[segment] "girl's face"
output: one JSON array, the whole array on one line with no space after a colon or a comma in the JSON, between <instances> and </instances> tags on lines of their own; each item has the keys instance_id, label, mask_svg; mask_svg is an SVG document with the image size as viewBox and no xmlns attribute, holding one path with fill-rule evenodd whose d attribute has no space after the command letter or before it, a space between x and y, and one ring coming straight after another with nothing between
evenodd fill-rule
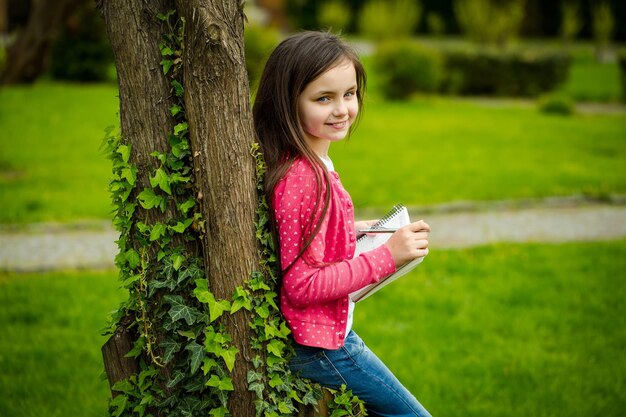
<instances>
[{"instance_id":1,"label":"girl's face","mask_svg":"<svg viewBox=\"0 0 626 417\"><path fill-rule=\"evenodd\" d=\"M319 156L326 156L331 142L338 141L345 138L358 113L358 108L356 71L352 62L345 60L322 74L307 85L298 99L299 115L309 145Z\"/></svg>"}]
</instances>

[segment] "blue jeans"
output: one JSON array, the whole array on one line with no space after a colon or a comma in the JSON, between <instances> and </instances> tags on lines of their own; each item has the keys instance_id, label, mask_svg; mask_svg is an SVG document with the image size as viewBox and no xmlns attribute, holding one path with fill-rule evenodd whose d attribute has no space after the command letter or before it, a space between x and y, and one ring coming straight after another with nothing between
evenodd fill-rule
<instances>
[{"instance_id":1,"label":"blue jeans","mask_svg":"<svg viewBox=\"0 0 626 417\"><path fill-rule=\"evenodd\" d=\"M405 387L397 379L374 353L369 349L355 332L351 331L346 339L344 346L336 350L331 350L294 344L296 355L290 362L291 371L303 377L319 383L323 386L334 389L339 388L343 384L364 402L370 417L432 417L429 413Z\"/></svg>"}]
</instances>

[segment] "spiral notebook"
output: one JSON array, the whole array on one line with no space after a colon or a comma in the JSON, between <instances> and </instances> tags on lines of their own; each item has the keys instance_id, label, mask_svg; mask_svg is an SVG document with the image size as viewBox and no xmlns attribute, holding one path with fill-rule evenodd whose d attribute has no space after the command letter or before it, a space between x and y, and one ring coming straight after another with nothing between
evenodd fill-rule
<instances>
[{"instance_id":1,"label":"spiral notebook","mask_svg":"<svg viewBox=\"0 0 626 417\"><path fill-rule=\"evenodd\" d=\"M407 273L416 267L425 257L419 257L401 266L392 274L375 283L362 288L350 294L350 299L354 302L361 301ZM401 204L393 206L392 210L372 226L372 229L381 228L387 228L396 229L411 223L407 208ZM362 253L376 248L383 244L390 238L392 233L376 233L374 234L366 234L357 239L354 258Z\"/></svg>"}]
</instances>

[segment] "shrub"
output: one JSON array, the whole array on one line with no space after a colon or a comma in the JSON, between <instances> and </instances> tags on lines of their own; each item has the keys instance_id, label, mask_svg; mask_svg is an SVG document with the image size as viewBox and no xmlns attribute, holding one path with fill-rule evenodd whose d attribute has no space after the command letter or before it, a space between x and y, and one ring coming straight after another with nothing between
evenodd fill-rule
<instances>
[{"instance_id":1,"label":"shrub","mask_svg":"<svg viewBox=\"0 0 626 417\"><path fill-rule=\"evenodd\" d=\"M279 43L279 34L277 30L271 28L267 28L259 25L246 25L244 33L244 41L246 68L248 75L250 86L253 87L258 81L262 73L266 61L274 47Z\"/></svg>"},{"instance_id":2,"label":"shrub","mask_svg":"<svg viewBox=\"0 0 626 417\"><path fill-rule=\"evenodd\" d=\"M614 26L614 19L610 5L607 1L602 1L592 7L592 24L593 34L596 46L596 53L599 60L604 62L607 50L613 34Z\"/></svg>"},{"instance_id":3,"label":"shrub","mask_svg":"<svg viewBox=\"0 0 626 417\"><path fill-rule=\"evenodd\" d=\"M535 50L516 50L502 51L490 49L465 48L445 51L446 73L441 89L449 93L471 95L526 96L536 96L543 92L554 90L560 84L565 81L569 71L570 56L563 52L559 52Z\"/></svg>"},{"instance_id":4,"label":"shrub","mask_svg":"<svg viewBox=\"0 0 626 417\"><path fill-rule=\"evenodd\" d=\"M545 113L564 115L572 115L575 111L575 105L572 99L566 95L553 93L548 93L540 97L538 101L538 106L539 110Z\"/></svg>"},{"instance_id":5,"label":"shrub","mask_svg":"<svg viewBox=\"0 0 626 417\"><path fill-rule=\"evenodd\" d=\"M442 60L438 50L427 48L409 40L394 42L387 42L380 45L374 55L373 60L374 68L378 75L382 91L385 97L389 99L405 99L418 92L431 92L436 91L441 78L442 66Z\"/></svg>"},{"instance_id":6,"label":"shrub","mask_svg":"<svg viewBox=\"0 0 626 417\"><path fill-rule=\"evenodd\" d=\"M107 39L103 20L96 11L93 5L88 4L80 7L68 20L58 39L53 45L50 69L51 76L56 79L76 81L103 81L108 79L113 60L110 45Z\"/></svg>"},{"instance_id":7,"label":"shrub","mask_svg":"<svg viewBox=\"0 0 626 417\"><path fill-rule=\"evenodd\" d=\"M620 70L621 80L622 93L621 98L622 96L622 101L626 102L626 48L618 51L617 55L617 59Z\"/></svg>"},{"instance_id":8,"label":"shrub","mask_svg":"<svg viewBox=\"0 0 626 417\"><path fill-rule=\"evenodd\" d=\"M421 6L419 0L369 0L363 7L359 16L358 23L359 30L362 35L372 40L381 41L386 39L407 37L411 35L419 22L421 15Z\"/></svg>"},{"instance_id":9,"label":"shrub","mask_svg":"<svg viewBox=\"0 0 626 417\"><path fill-rule=\"evenodd\" d=\"M454 12L460 27L464 33L469 39L479 43L492 44L496 44L504 47L514 38L518 35L524 16L525 0L510 0L505 2L492 0L455 0L454 5Z\"/></svg>"},{"instance_id":10,"label":"shrub","mask_svg":"<svg viewBox=\"0 0 626 417\"><path fill-rule=\"evenodd\" d=\"M323 3L318 10L318 22L320 26L338 32L342 31L350 24L350 9L344 3L339 0L331 0Z\"/></svg>"}]
</instances>

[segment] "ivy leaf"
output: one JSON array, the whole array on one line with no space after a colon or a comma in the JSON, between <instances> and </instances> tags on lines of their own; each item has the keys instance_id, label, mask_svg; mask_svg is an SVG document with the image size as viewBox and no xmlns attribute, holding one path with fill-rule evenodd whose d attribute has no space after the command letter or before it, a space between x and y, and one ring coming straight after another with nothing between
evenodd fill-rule
<instances>
[{"instance_id":1,"label":"ivy leaf","mask_svg":"<svg viewBox=\"0 0 626 417\"><path fill-rule=\"evenodd\" d=\"M233 296L233 301L231 310L231 314L233 314L242 308L244 308L250 312L252 308L251 302L249 298L249 293L240 286L235 289L235 293Z\"/></svg>"},{"instance_id":2,"label":"ivy leaf","mask_svg":"<svg viewBox=\"0 0 626 417\"><path fill-rule=\"evenodd\" d=\"M163 236L164 236L167 230L167 226L159 222L157 222L152 228L150 234L150 241L154 241L159 239Z\"/></svg>"},{"instance_id":3,"label":"ivy leaf","mask_svg":"<svg viewBox=\"0 0 626 417\"><path fill-rule=\"evenodd\" d=\"M195 321L197 317L198 313L196 309L188 306L184 304L182 297L178 295L167 295L163 298L166 303L172 305L168 313L173 320L173 321L177 321L183 318L188 325L192 325Z\"/></svg>"},{"instance_id":4,"label":"ivy leaf","mask_svg":"<svg viewBox=\"0 0 626 417\"><path fill-rule=\"evenodd\" d=\"M192 198L190 198L178 206L179 210L184 214L186 214L189 209L195 206L195 200Z\"/></svg>"},{"instance_id":5,"label":"ivy leaf","mask_svg":"<svg viewBox=\"0 0 626 417\"><path fill-rule=\"evenodd\" d=\"M176 116L178 114L182 111L182 107L180 106L181 105L175 104L170 108L170 112L172 116Z\"/></svg>"},{"instance_id":6,"label":"ivy leaf","mask_svg":"<svg viewBox=\"0 0 626 417\"><path fill-rule=\"evenodd\" d=\"M289 406L288 404L283 401L281 401L278 406L278 409L281 413L286 414L290 413L295 410L293 406Z\"/></svg>"},{"instance_id":7,"label":"ivy leaf","mask_svg":"<svg viewBox=\"0 0 626 417\"><path fill-rule=\"evenodd\" d=\"M127 406L128 398L124 395L118 395L110 403L111 407L115 407L115 410L112 415L115 417L119 417L123 413Z\"/></svg>"},{"instance_id":8,"label":"ivy leaf","mask_svg":"<svg viewBox=\"0 0 626 417\"><path fill-rule=\"evenodd\" d=\"M163 74L165 75L167 74L174 63L172 60L162 60L160 63L161 67L162 65Z\"/></svg>"},{"instance_id":9,"label":"ivy leaf","mask_svg":"<svg viewBox=\"0 0 626 417\"><path fill-rule=\"evenodd\" d=\"M263 399L263 392L265 388L265 385L259 382L255 382L251 384L250 384L248 388L249 391L254 391L259 399Z\"/></svg>"},{"instance_id":10,"label":"ivy leaf","mask_svg":"<svg viewBox=\"0 0 626 417\"><path fill-rule=\"evenodd\" d=\"M178 136L182 133L180 132L185 133L188 129L188 124L185 122L177 124L174 128L174 135Z\"/></svg>"},{"instance_id":11,"label":"ivy leaf","mask_svg":"<svg viewBox=\"0 0 626 417\"><path fill-rule=\"evenodd\" d=\"M152 189L144 188L144 190L137 196L143 208L149 209L160 206L163 199L162 197L156 195Z\"/></svg>"},{"instance_id":12,"label":"ivy leaf","mask_svg":"<svg viewBox=\"0 0 626 417\"><path fill-rule=\"evenodd\" d=\"M127 145L121 145L117 148L116 152L121 155L122 159L124 163L128 163L130 155L130 147Z\"/></svg>"},{"instance_id":13,"label":"ivy leaf","mask_svg":"<svg viewBox=\"0 0 626 417\"><path fill-rule=\"evenodd\" d=\"M232 347L228 349L224 349L220 354L220 355L223 359L229 371L232 372L234 365L236 357L236 355L239 351L236 347Z\"/></svg>"},{"instance_id":14,"label":"ivy leaf","mask_svg":"<svg viewBox=\"0 0 626 417\"><path fill-rule=\"evenodd\" d=\"M137 167L133 165L132 167L122 169L121 174L120 174L122 178L126 179L128 183L132 186L134 186L136 182L137 168Z\"/></svg>"},{"instance_id":15,"label":"ivy leaf","mask_svg":"<svg viewBox=\"0 0 626 417\"><path fill-rule=\"evenodd\" d=\"M271 380L267 383L271 386L270 387L274 388L284 383L283 381L278 374L273 374Z\"/></svg>"},{"instance_id":16,"label":"ivy leaf","mask_svg":"<svg viewBox=\"0 0 626 417\"><path fill-rule=\"evenodd\" d=\"M212 358L208 358L204 357L202 369L204 373L204 375L206 375L210 372L212 368L218 365L216 360Z\"/></svg>"},{"instance_id":17,"label":"ivy leaf","mask_svg":"<svg viewBox=\"0 0 626 417\"><path fill-rule=\"evenodd\" d=\"M213 417L224 417L226 416L228 412L227 408L223 407L219 407L221 408L214 408L208 413Z\"/></svg>"},{"instance_id":18,"label":"ivy leaf","mask_svg":"<svg viewBox=\"0 0 626 417\"><path fill-rule=\"evenodd\" d=\"M153 188L157 186L169 195L171 195L170 180L167 174L162 168L158 168L155 172L154 176L150 177L150 183Z\"/></svg>"},{"instance_id":19,"label":"ivy leaf","mask_svg":"<svg viewBox=\"0 0 626 417\"><path fill-rule=\"evenodd\" d=\"M137 266L139 266L141 260L140 257L139 253L133 249L129 249L125 254L125 257L127 261L130 268L133 269L137 268Z\"/></svg>"},{"instance_id":20,"label":"ivy leaf","mask_svg":"<svg viewBox=\"0 0 626 417\"><path fill-rule=\"evenodd\" d=\"M171 84L174 88L175 91L175 95L178 97L182 97L184 93L184 89L182 85L178 81L174 80L172 80Z\"/></svg>"},{"instance_id":21,"label":"ivy leaf","mask_svg":"<svg viewBox=\"0 0 626 417\"><path fill-rule=\"evenodd\" d=\"M193 339L184 349L190 351L190 357L189 357L191 365L191 373L193 376L198 369L204 357L204 351L202 346L197 343Z\"/></svg>"},{"instance_id":22,"label":"ivy leaf","mask_svg":"<svg viewBox=\"0 0 626 417\"><path fill-rule=\"evenodd\" d=\"M166 386L168 387L166 388L171 388L175 386L179 382L185 378L185 374L179 370L175 372L174 377L174 378L169 381Z\"/></svg>"},{"instance_id":23,"label":"ivy leaf","mask_svg":"<svg viewBox=\"0 0 626 417\"><path fill-rule=\"evenodd\" d=\"M217 301L212 293L208 289L208 285L206 280L202 279L198 279L196 282L196 287L194 290L194 294L198 300L204 303L208 304L210 319L211 323L222 315L224 311L230 311L231 307L230 303L226 300Z\"/></svg>"},{"instance_id":24,"label":"ivy leaf","mask_svg":"<svg viewBox=\"0 0 626 417\"><path fill-rule=\"evenodd\" d=\"M184 221L185 222L178 221L176 225L175 226L171 226L171 229L178 233L182 233L190 226L193 221L193 218L189 218Z\"/></svg>"},{"instance_id":25,"label":"ivy leaf","mask_svg":"<svg viewBox=\"0 0 626 417\"><path fill-rule=\"evenodd\" d=\"M264 319L269 317L269 311L268 304L266 303L264 303L260 305L256 307L255 306L255 311L258 315Z\"/></svg>"},{"instance_id":26,"label":"ivy leaf","mask_svg":"<svg viewBox=\"0 0 626 417\"><path fill-rule=\"evenodd\" d=\"M221 378L214 374L210 378L206 383L207 387L208 386L214 387L221 391L233 391L234 389L231 377L225 377Z\"/></svg>"},{"instance_id":27,"label":"ivy leaf","mask_svg":"<svg viewBox=\"0 0 626 417\"><path fill-rule=\"evenodd\" d=\"M174 269L174 270L178 271L185 259L184 255L178 254L172 254L170 257L171 262L172 260L172 265Z\"/></svg>"},{"instance_id":28,"label":"ivy leaf","mask_svg":"<svg viewBox=\"0 0 626 417\"><path fill-rule=\"evenodd\" d=\"M165 363L169 362L175 353L179 351L181 347L181 344L177 342L172 339L168 339L160 343L160 346L164 348L163 359Z\"/></svg>"},{"instance_id":29,"label":"ivy leaf","mask_svg":"<svg viewBox=\"0 0 626 417\"><path fill-rule=\"evenodd\" d=\"M285 347L285 343L277 339L272 339L267 345L267 350L268 352L273 354L278 357L282 357L282 352Z\"/></svg>"}]
</instances>

